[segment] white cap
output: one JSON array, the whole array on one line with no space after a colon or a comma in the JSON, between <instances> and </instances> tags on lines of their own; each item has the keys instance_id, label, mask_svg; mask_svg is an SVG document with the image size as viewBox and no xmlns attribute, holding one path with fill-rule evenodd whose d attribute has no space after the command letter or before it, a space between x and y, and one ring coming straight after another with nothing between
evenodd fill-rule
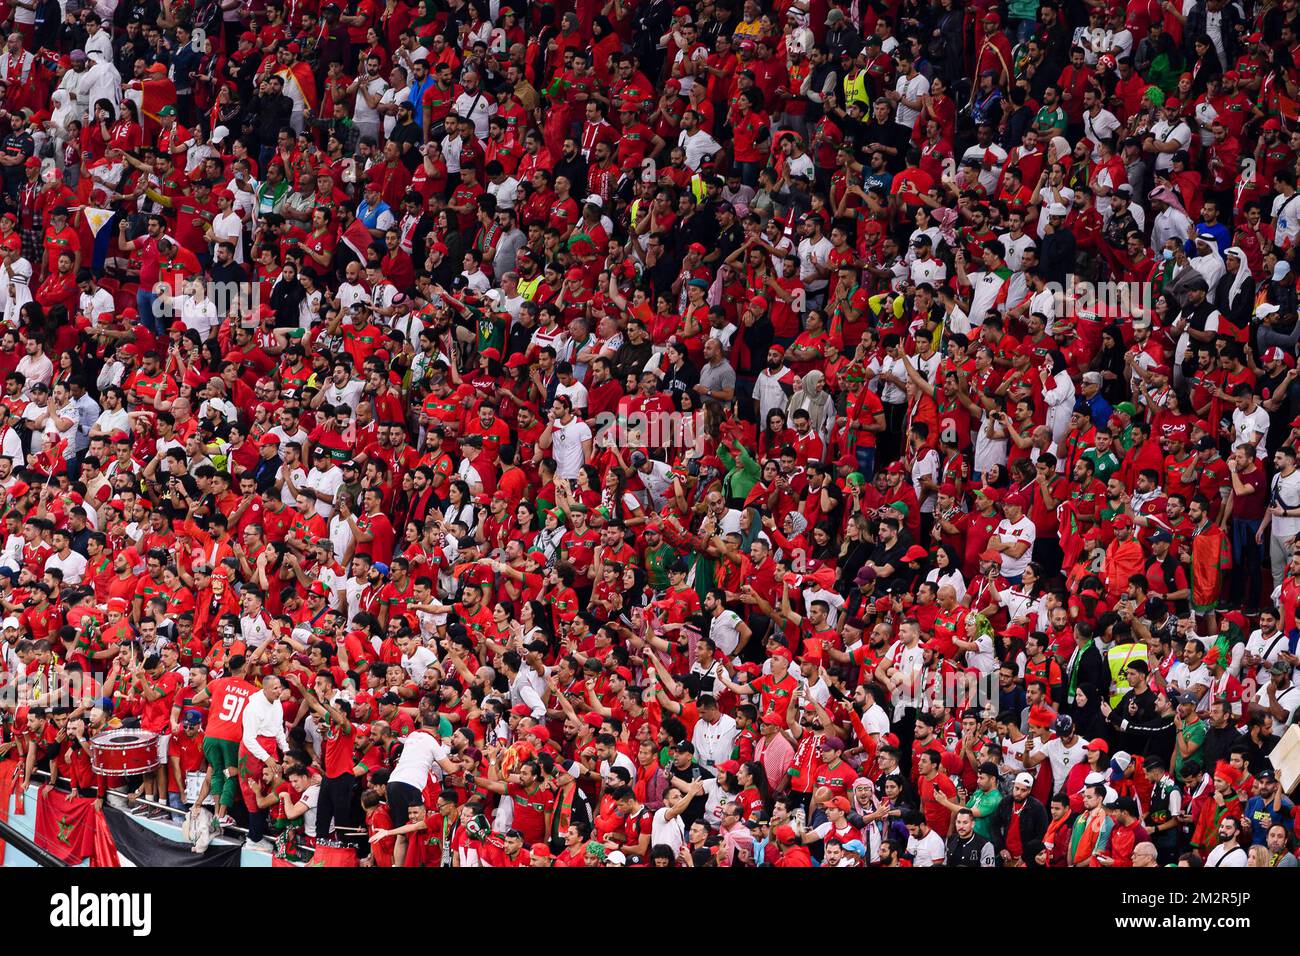
<instances>
[{"instance_id":1,"label":"white cap","mask_svg":"<svg viewBox=\"0 0 1300 956\"><path fill-rule=\"evenodd\" d=\"M587 195L587 198L583 201L587 204L593 205L599 208L603 208L603 201L602 197L596 194Z\"/></svg>"},{"instance_id":2,"label":"white cap","mask_svg":"<svg viewBox=\"0 0 1300 956\"><path fill-rule=\"evenodd\" d=\"M1048 209L1048 213L1049 217L1054 216L1059 216L1063 217L1068 216L1068 210L1064 204L1058 203L1052 203Z\"/></svg>"},{"instance_id":3,"label":"white cap","mask_svg":"<svg viewBox=\"0 0 1300 956\"><path fill-rule=\"evenodd\" d=\"M609 853L606 858L608 864L626 865L627 861L625 854L621 851L616 850Z\"/></svg>"},{"instance_id":4,"label":"white cap","mask_svg":"<svg viewBox=\"0 0 1300 956\"><path fill-rule=\"evenodd\" d=\"M1279 310L1279 306L1269 303L1264 303L1256 307L1255 313L1256 317L1263 317L1277 313Z\"/></svg>"},{"instance_id":5,"label":"white cap","mask_svg":"<svg viewBox=\"0 0 1300 956\"><path fill-rule=\"evenodd\" d=\"M21 626L19 619L11 616L4 619L0 624L0 630L6 630L11 628L15 629L19 629Z\"/></svg>"},{"instance_id":6,"label":"white cap","mask_svg":"<svg viewBox=\"0 0 1300 956\"><path fill-rule=\"evenodd\" d=\"M1023 786L1028 788L1032 788L1034 784L1034 776L1027 772L1021 772L1016 776L1014 781L1015 785Z\"/></svg>"},{"instance_id":7,"label":"white cap","mask_svg":"<svg viewBox=\"0 0 1300 956\"><path fill-rule=\"evenodd\" d=\"M212 132L210 136L210 142L213 144L220 144L232 134L227 126L223 125L218 125Z\"/></svg>"}]
</instances>

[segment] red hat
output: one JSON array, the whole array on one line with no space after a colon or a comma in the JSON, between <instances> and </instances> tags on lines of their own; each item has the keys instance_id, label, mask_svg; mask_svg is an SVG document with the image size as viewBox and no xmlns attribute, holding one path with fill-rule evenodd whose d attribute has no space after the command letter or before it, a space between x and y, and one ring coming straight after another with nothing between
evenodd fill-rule
<instances>
[{"instance_id":1,"label":"red hat","mask_svg":"<svg viewBox=\"0 0 1300 956\"><path fill-rule=\"evenodd\" d=\"M28 158L25 165L29 168L39 168L42 164L41 160L36 155Z\"/></svg>"},{"instance_id":2,"label":"red hat","mask_svg":"<svg viewBox=\"0 0 1300 956\"><path fill-rule=\"evenodd\" d=\"M737 773L741 766L740 762L733 760L728 760L716 765L716 770L727 773Z\"/></svg>"},{"instance_id":3,"label":"red hat","mask_svg":"<svg viewBox=\"0 0 1300 956\"><path fill-rule=\"evenodd\" d=\"M1018 507L1022 509L1026 509L1029 503L1027 495L1022 491L1018 491L1006 496L1003 500L1004 507L1009 506Z\"/></svg>"},{"instance_id":4,"label":"red hat","mask_svg":"<svg viewBox=\"0 0 1300 956\"><path fill-rule=\"evenodd\" d=\"M923 547L919 545L912 545L904 554L902 560L905 562L924 560L928 555L928 551Z\"/></svg>"},{"instance_id":5,"label":"red hat","mask_svg":"<svg viewBox=\"0 0 1300 956\"><path fill-rule=\"evenodd\" d=\"M565 275L566 280L581 281L585 278L585 274L581 268L573 267L568 270Z\"/></svg>"},{"instance_id":6,"label":"red hat","mask_svg":"<svg viewBox=\"0 0 1300 956\"><path fill-rule=\"evenodd\" d=\"M983 16L983 22L998 24L1000 23L1000 15L995 10L990 10Z\"/></svg>"},{"instance_id":7,"label":"red hat","mask_svg":"<svg viewBox=\"0 0 1300 956\"><path fill-rule=\"evenodd\" d=\"M707 247L697 241L688 245L688 251L693 251L703 255L707 254Z\"/></svg>"},{"instance_id":8,"label":"red hat","mask_svg":"<svg viewBox=\"0 0 1300 956\"><path fill-rule=\"evenodd\" d=\"M324 584L320 581L314 581L311 585L308 591L308 595L313 595L324 598L328 596L328 591Z\"/></svg>"},{"instance_id":9,"label":"red hat","mask_svg":"<svg viewBox=\"0 0 1300 956\"><path fill-rule=\"evenodd\" d=\"M8 488L8 494L15 499L27 494L30 490L30 486L25 481L17 480Z\"/></svg>"},{"instance_id":10,"label":"red hat","mask_svg":"<svg viewBox=\"0 0 1300 956\"><path fill-rule=\"evenodd\" d=\"M250 31L244 31L240 36L240 40L252 43L256 43L256 35Z\"/></svg>"},{"instance_id":11,"label":"red hat","mask_svg":"<svg viewBox=\"0 0 1300 956\"><path fill-rule=\"evenodd\" d=\"M938 489L938 494L956 498L958 494L957 489L955 484L951 482L943 482Z\"/></svg>"},{"instance_id":12,"label":"red hat","mask_svg":"<svg viewBox=\"0 0 1300 956\"><path fill-rule=\"evenodd\" d=\"M505 361L505 368L514 368L528 365L528 359L521 353L514 353Z\"/></svg>"},{"instance_id":13,"label":"red hat","mask_svg":"<svg viewBox=\"0 0 1300 956\"><path fill-rule=\"evenodd\" d=\"M124 598L117 597L108 599L107 608L109 612L125 613L127 609L127 603Z\"/></svg>"},{"instance_id":14,"label":"red hat","mask_svg":"<svg viewBox=\"0 0 1300 956\"><path fill-rule=\"evenodd\" d=\"M494 347L489 347L489 348L482 350L480 354L482 357L487 358L491 361L499 361L501 357L500 350Z\"/></svg>"},{"instance_id":15,"label":"red hat","mask_svg":"<svg viewBox=\"0 0 1300 956\"><path fill-rule=\"evenodd\" d=\"M1216 780L1222 780L1234 787L1240 782L1242 776L1242 772L1226 761L1221 761L1216 765L1214 776Z\"/></svg>"},{"instance_id":16,"label":"red hat","mask_svg":"<svg viewBox=\"0 0 1300 956\"><path fill-rule=\"evenodd\" d=\"M830 801L829 805L847 813L852 811L852 805L846 797L842 796L838 796Z\"/></svg>"},{"instance_id":17,"label":"red hat","mask_svg":"<svg viewBox=\"0 0 1300 956\"><path fill-rule=\"evenodd\" d=\"M1000 553L992 550L984 550L979 556L979 561L1000 562Z\"/></svg>"},{"instance_id":18,"label":"red hat","mask_svg":"<svg viewBox=\"0 0 1300 956\"><path fill-rule=\"evenodd\" d=\"M1131 517L1125 513L1120 513L1113 518L1112 523L1116 529L1127 529L1132 527L1134 523Z\"/></svg>"},{"instance_id":19,"label":"red hat","mask_svg":"<svg viewBox=\"0 0 1300 956\"><path fill-rule=\"evenodd\" d=\"M539 842L531 845L529 853L532 857L550 859L553 855L547 843Z\"/></svg>"},{"instance_id":20,"label":"red hat","mask_svg":"<svg viewBox=\"0 0 1300 956\"><path fill-rule=\"evenodd\" d=\"M1098 737L1091 740L1087 745L1086 750L1093 752L1109 753L1109 745L1103 738Z\"/></svg>"},{"instance_id":21,"label":"red hat","mask_svg":"<svg viewBox=\"0 0 1300 956\"><path fill-rule=\"evenodd\" d=\"M1039 705L1032 707L1029 715L1028 722L1031 727L1036 727L1043 728L1050 727L1057 717L1049 708Z\"/></svg>"},{"instance_id":22,"label":"red hat","mask_svg":"<svg viewBox=\"0 0 1300 956\"><path fill-rule=\"evenodd\" d=\"M784 824L779 826L773 831L773 835L779 843L788 844L794 843L799 839L794 829L789 824Z\"/></svg>"},{"instance_id":23,"label":"red hat","mask_svg":"<svg viewBox=\"0 0 1300 956\"><path fill-rule=\"evenodd\" d=\"M769 713L762 718L762 723L768 725L780 727L784 727L784 723L782 719L774 713Z\"/></svg>"},{"instance_id":24,"label":"red hat","mask_svg":"<svg viewBox=\"0 0 1300 956\"><path fill-rule=\"evenodd\" d=\"M767 299L762 296L753 296L748 303L749 307L754 310L763 311L767 309L768 305Z\"/></svg>"},{"instance_id":25,"label":"red hat","mask_svg":"<svg viewBox=\"0 0 1300 956\"><path fill-rule=\"evenodd\" d=\"M549 742L551 738L549 731L545 726L537 725L526 730L524 734L533 736L544 742Z\"/></svg>"},{"instance_id":26,"label":"red hat","mask_svg":"<svg viewBox=\"0 0 1300 956\"><path fill-rule=\"evenodd\" d=\"M906 470L901 460L895 460L888 465L886 469L886 473L893 474L901 474Z\"/></svg>"},{"instance_id":27,"label":"red hat","mask_svg":"<svg viewBox=\"0 0 1300 956\"><path fill-rule=\"evenodd\" d=\"M301 53L301 46L296 42L291 42L286 48L288 52L295 54Z\"/></svg>"},{"instance_id":28,"label":"red hat","mask_svg":"<svg viewBox=\"0 0 1300 956\"><path fill-rule=\"evenodd\" d=\"M257 442L259 446L274 446L281 444L281 438L277 435L271 432L267 432L260 437Z\"/></svg>"},{"instance_id":29,"label":"red hat","mask_svg":"<svg viewBox=\"0 0 1300 956\"><path fill-rule=\"evenodd\" d=\"M780 646L769 655L773 658L783 658L787 661L793 661L793 654L788 647Z\"/></svg>"},{"instance_id":30,"label":"red hat","mask_svg":"<svg viewBox=\"0 0 1300 956\"><path fill-rule=\"evenodd\" d=\"M1003 499L1003 494L998 488L983 486L976 489L976 494L981 495L990 501L996 504Z\"/></svg>"},{"instance_id":31,"label":"red hat","mask_svg":"<svg viewBox=\"0 0 1300 956\"><path fill-rule=\"evenodd\" d=\"M1277 118L1268 118L1263 124L1262 128L1265 130L1281 130L1282 126L1280 122Z\"/></svg>"},{"instance_id":32,"label":"red hat","mask_svg":"<svg viewBox=\"0 0 1300 956\"><path fill-rule=\"evenodd\" d=\"M594 729L598 730L604 725L604 719L601 715L594 713L587 713L583 719L586 724Z\"/></svg>"},{"instance_id":33,"label":"red hat","mask_svg":"<svg viewBox=\"0 0 1300 956\"><path fill-rule=\"evenodd\" d=\"M515 716L524 717L531 715L531 709L526 705L521 703L513 706L511 709L511 714Z\"/></svg>"}]
</instances>

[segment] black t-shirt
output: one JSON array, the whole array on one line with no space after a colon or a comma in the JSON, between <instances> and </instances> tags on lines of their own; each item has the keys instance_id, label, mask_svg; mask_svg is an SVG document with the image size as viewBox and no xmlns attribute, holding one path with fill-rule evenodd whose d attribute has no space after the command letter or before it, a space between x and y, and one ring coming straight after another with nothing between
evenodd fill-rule
<instances>
[{"instance_id":1,"label":"black t-shirt","mask_svg":"<svg viewBox=\"0 0 1300 956\"><path fill-rule=\"evenodd\" d=\"M424 161L419 151L419 147L423 142L423 133L420 125L413 121L408 123L400 123L396 125L389 139L398 144L399 149L402 160L409 172L413 172ZM410 143L410 149L405 145Z\"/></svg>"}]
</instances>

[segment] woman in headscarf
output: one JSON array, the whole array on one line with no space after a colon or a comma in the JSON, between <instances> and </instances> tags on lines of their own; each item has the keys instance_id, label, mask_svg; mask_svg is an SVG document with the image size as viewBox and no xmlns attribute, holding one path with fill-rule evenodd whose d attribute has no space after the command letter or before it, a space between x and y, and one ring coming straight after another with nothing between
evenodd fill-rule
<instances>
[{"instance_id":1,"label":"woman in headscarf","mask_svg":"<svg viewBox=\"0 0 1300 956\"><path fill-rule=\"evenodd\" d=\"M1224 258L1225 273L1213 289L1213 303L1223 316L1234 328L1235 336L1240 343L1248 340L1250 324L1254 309L1255 282L1250 273L1244 251L1239 246L1232 246L1226 250ZM1227 331L1221 325L1220 331Z\"/></svg>"},{"instance_id":2,"label":"woman in headscarf","mask_svg":"<svg viewBox=\"0 0 1300 956\"><path fill-rule=\"evenodd\" d=\"M1100 708L1106 697L1091 683L1081 683L1076 689L1069 711L1075 722L1076 731L1086 739L1105 738L1107 733L1107 721Z\"/></svg>"},{"instance_id":3,"label":"woman in headscarf","mask_svg":"<svg viewBox=\"0 0 1300 956\"><path fill-rule=\"evenodd\" d=\"M33 125L36 155L54 155L62 166L62 149L69 136L68 124L71 120L80 118L80 113L67 90L60 88L52 92L50 118L42 123Z\"/></svg>"},{"instance_id":4,"label":"woman in headscarf","mask_svg":"<svg viewBox=\"0 0 1300 956\"><path fill-rule=\"evenodd\" d=\"M1047 404L1046 419L1045 423L1052 433L1053 439L1059 445L1063 442L1070 429L1069 421L1075 404L1076 396L1073 380L1070 374L1070 370L1061 352L1056 348L1048 353L1048 363L1043 365L1039 372L1042 382L1042 397Z\"/></svg>"},{"instance_id":5,"label":"woman in headscarf","mask_svg":"<svg viewBox=\"0 0 1300 956\"><path fill-rule=\"evenodd\" d=\"M1122 332L1116 324L1110 324L1102 330L1101 347L1094 355L1088 370L1100 372L1103 378L1102 395L1112 406L1130 398L1129 378L1124 359L1127 351Z\"/></svg>"},{"instance_id":6,"label":"woman in headscarf","mask_svg":"<svg viewBox=\"0 0 1300 956\"><path fill-rule=\"evenodd\" d=\"M800 389L793 394L786 408L787 418L791 418L796 410L804 409L810 416L812 429L822 438L823 442L828 442L835 415L835 407L831 395L825 391L823 372L814 369L809 371L803 376Z\"/></svg>"}]
</instances>

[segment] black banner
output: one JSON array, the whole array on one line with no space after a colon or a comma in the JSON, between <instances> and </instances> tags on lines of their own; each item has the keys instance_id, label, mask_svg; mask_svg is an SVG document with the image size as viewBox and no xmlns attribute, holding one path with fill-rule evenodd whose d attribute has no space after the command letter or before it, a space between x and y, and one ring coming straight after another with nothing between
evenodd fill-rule
<instances>
[{"instance_id":1,"label":"black banner","mask_svg":"<svg viewBox=\"0 0 1300 956\"><path fill-rule=\"evenodd\" d=\"M118 852L137 867L160 867L215 868L240 866L240 846L212 843L202 855L191 852L188 844L167 839L145 827L121 810L105 805L103 811Z\"/></svg>"}]
</instances>

